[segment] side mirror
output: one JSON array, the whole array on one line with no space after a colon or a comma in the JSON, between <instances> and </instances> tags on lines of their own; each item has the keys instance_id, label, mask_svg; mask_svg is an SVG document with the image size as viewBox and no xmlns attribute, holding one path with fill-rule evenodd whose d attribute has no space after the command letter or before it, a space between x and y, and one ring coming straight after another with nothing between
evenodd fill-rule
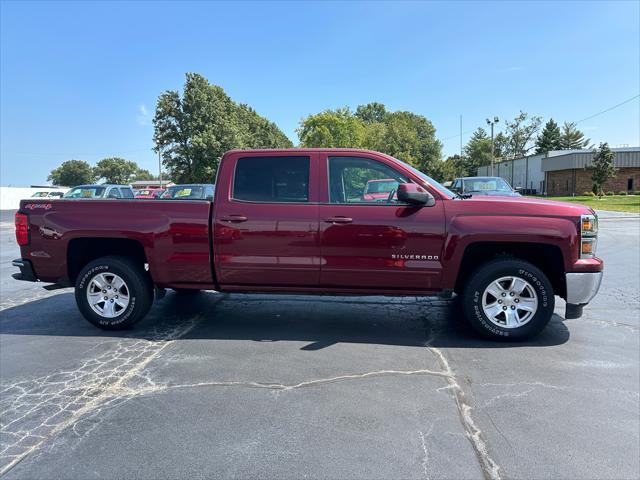
<instances>
[{"instance_id":1,"label":"side mirror","mask_svg":"<svg viewBox=\"0 0 640 480\"><path fill-rule=\"evenodd\" d=\"M397 191L397 197L399 202L415 205L433 206L435 203L435 199L430 193L420 186L414 183L404 183L399 185Z\"/></svg>"},{"instance_id":2,"label":"side mirror","mask_svg":"<svg viewBox=\"0 0 640 480\"><path fill-rule=\"evenodd\" d=\"M213 195L207 195L205 198L205 200L209 201L213 201L214 198Z\"/></svg>"}]
</instances>

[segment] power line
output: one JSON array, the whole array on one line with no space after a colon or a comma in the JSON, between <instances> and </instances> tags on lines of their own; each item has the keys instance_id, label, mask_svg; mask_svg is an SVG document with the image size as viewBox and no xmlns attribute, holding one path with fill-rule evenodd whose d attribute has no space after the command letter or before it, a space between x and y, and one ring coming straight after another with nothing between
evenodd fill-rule
<instances>
[{"instance_id":1,"label":"power line","mask_svg":"<svg viewBox=\"0 0 640 480\"><path fill-rule=\"evenodd\" d=\"M606 109L575 122L573 123L577 124L596 117L603 114L615 109L623 105L632 101L640 96L640 94L638 94L621 102ZM466 134L471 133L475 130L469 130L462 133L463 134L458 134L443 138L442 141L450 140L451 139L460 137Z\"/></svg>"},{"instance_id":2,"label":"power line","mask_svg":"<svg viewBox=\"0 0 640 480\"><path fill-rule=\"evenodd\" d=\"M574 123L578 124L582 122L590 119L605 113L625 104L632 101L637 98L640 97L640 93L620 103L615 105L595 114L588 117L582 119Z\"/></svg>"}]
</instances>

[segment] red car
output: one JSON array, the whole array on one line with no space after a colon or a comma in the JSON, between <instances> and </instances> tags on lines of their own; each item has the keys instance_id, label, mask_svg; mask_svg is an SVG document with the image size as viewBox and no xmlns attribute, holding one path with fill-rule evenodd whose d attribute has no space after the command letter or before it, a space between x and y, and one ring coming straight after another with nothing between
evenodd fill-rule
<instances>
[{"instance_id":1,"label":"red car","mask_svg":"<svg viewBox=\"0 0 640 480\"><path fill-rule=\"evenodd\" d=\"M140 199L156 199L160 198L165 191L164 189L143 189L135 191L135 198Z\"/></svg>"},{"instance_id":2,"label":"red car","mask_svg":"<svg viewBox=\"0 0 640 480\"><path fill-rule=\"evenodd\" d=\"M145 316L153 300L163 289L285 293L414 296L459 294L465 317L477 331L488 338L520 340L534 336L546 326L553 313L556 294L567 301L567 318L577 318L599 289L604 264L596 255L597 217L589 207L539 199L484 196L464 199L414 168L388 155L364 150L339 149L231 150L221 158L214 199L137 202L133 200L23 200L15 217L16 235L22 258L13 262L20 270L15 279L53 283L60 287L74 286L77 305L87 320L104 329L128 328ZM384 201L365 199L361 192L368 181L382 178L397 181L397 195Z\"/></svg>"},{"instance_id":3,"label":"red car","mask_svg":"<svg viewBox=\"0 0 640 480\"><path fill-rule=\"evenodd\" d=\"M392 199L397 191L398 184L399 185L397 181L393 179L376 179L367 181L364 190L363 199L372 201L381 200L383 201L389 199L390 194Z\"/></svg>"}]
</instances>

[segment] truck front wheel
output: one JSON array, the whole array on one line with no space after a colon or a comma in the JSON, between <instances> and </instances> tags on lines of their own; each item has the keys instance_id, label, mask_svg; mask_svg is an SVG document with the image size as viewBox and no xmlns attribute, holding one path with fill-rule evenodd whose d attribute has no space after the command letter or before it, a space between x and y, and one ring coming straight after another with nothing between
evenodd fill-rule
<instances>
[{"instance_id":1,"label":"truck front wheel","mask_svg":"<svg viewBox=\"0 0 640 480\"><path fill-rule=\"evenodd\" d=\"M466 317L474 329L487 338L498 340L515 341L529 339L542 331L550 320L554 310L554 293L551 283L542 271L530 263L515 259L498 259L484 264L470 277L462 296L462 305Z\"/></svg>"},{"instance_id":2,"label":"truck front wheel","mask_svg":"<svg viewBox=\"0 0 640 480\"><path fill-rule=\"evenodd\" d=\"M75 289L75 296L78 307L84 317L92 324L102 329L109 330L119 330L128 328L143 318L151 306L153 299L153 290L151 281L143 266L126 257L116 256L106 256L95 260L86 265L77 277Z\"/></svg>"}]
</instances>

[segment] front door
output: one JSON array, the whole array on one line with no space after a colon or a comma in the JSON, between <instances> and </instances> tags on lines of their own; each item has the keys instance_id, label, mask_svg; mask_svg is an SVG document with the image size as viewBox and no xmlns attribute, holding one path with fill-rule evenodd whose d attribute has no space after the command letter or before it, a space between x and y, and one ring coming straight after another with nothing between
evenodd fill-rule
<instances>
[{"instance_id":1,"label":"front door","mask_svg":"<svg viewBox=\"0 0 640 480\"><path fill-rule=\"evenodd\" d=\"M233 174L228 177L230 188L228 194L215 197L220 203L215 206L217 213L214 228L214 249L217 279L221 285L300 286L317 286L319 281L319 253L318 208L315 191L317 162L315 155L267 155L230 158Z\"/></svg>"},{"instance_id":2,"label":"front door","mask_svg":"<svg viewBox=\"0 0 640 480\"><path fill-rule=\"evenodd\" d=\"M429 290L439 288L441 277L441 255L444 239L444 214L442 202L437 199L435 205L417 207L398 203L395 193L398 184L412 181L405 175L400 173L383 159L325 155L320 162L325 164L328 178L328 202L320 205L321 263L320 283L324 286L337 288L378 290Z\"/></svg>"}]
</instances>

